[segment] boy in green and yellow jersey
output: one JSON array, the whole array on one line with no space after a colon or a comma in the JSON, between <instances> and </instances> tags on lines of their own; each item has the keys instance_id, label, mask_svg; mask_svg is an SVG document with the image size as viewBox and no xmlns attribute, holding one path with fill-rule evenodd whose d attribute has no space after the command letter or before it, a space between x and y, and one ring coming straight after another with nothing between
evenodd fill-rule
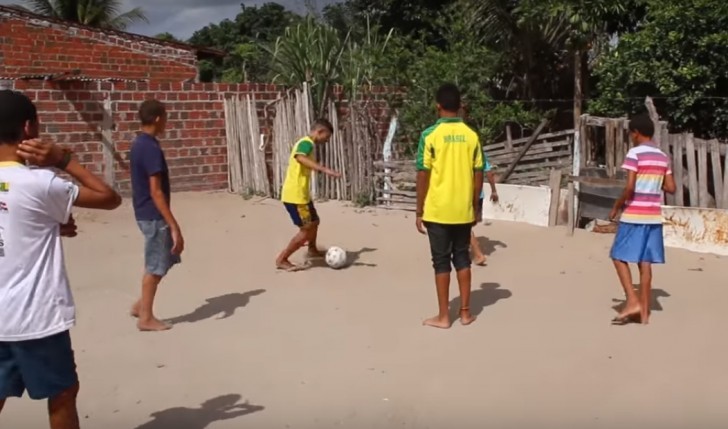
<instances>
[{"instance_id":1,"label":"boy in green and yellow jersey","mask_svg":"<svg viewBox=\"0 0 728 429\"><path fill-rule=\"evenodd\" d=\"M456 270L461 299L460 317L462 325L470 325L475 319L469 309L471 282L470 240L483 184L483 153L477 133L467 126L458 115L461 105L460 93L456 85L446 84L438 89L436 99L439 118L437 123L423 132L419 143L417 159L417 213L416 226L419 232L429 236L439 307L439 315L424 321L423 325L446 329L451 326L449 314L449 297L450 275L453 265Z\"/></svg>"},{"instance_id":2,"label":"boy in green and yellow jersey","mask_svg":"<svg viewBox=\"0 0 728 429\"><path fill-rule=\"evenodd\" d=\"M322 257L323 253L316 247L317 236L320 220L310 195L310 189L311 171L317 171L338 178L341 174L318 164L315 159L314 148L316 144L325 144L333 134L333 126L328 120L318 119L314 123L308 136L299 140L292 149L286 176L282 189L281 199L293 222L300 230L276 259L276 265L278 269L289 271L297 271L303 268L290 263L289 257L308 242L308 257Z\"/></svg>"}]
</instances>

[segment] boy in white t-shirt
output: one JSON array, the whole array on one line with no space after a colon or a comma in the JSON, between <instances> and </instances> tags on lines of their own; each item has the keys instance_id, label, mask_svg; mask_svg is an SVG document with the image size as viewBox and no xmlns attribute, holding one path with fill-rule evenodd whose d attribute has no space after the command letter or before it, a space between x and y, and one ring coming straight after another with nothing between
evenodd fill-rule
<instances>
[{"instance_id":1,"label":"boy in white t-shirt","mask_svg":"<svg viewBox=\"0 0 728 429\"><path fill-rule=\"evenodd\" d=\"M7 397L21 397L26 390L32 399L47 399L51 429L79 429L76 399L79 387L69 330L75 323L75 309L65 269L61 236L75 236L75 225L71 216L72 206L112 210L119 206L122 200L118 194L74 159L71 153L53 144L39 140L39 123L36 108L29 98L18 92L3 90L0 94L0 280L0 412ZM61 179L52 170L38 167L53 167L73 177L80 185Z\"/></svg>"}]
</instances>

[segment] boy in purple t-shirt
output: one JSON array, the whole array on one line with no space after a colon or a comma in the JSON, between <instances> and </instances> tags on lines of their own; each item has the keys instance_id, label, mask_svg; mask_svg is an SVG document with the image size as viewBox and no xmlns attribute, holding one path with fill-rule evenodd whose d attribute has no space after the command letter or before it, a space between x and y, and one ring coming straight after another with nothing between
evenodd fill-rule
<instances>
[{"instance_id":1,"label":"boy in purple t-shirt","mask_svg":"<svg viewBox=\"0 0 728 429\"><path fill-rule=\"evenodd\" d=\"M610 219L616 219L620 210L622 211L618 229L610 254L626 296L626 303L622 312L612 321L616 324L624 324L634 322L648 323L649 318L652 275L652 264L661 264L665 263L661 206L663 198L663 191L673 193L676 187L672 173L668 156L658 148L652 140L654 132L654 126L649 116L643 115L632 119L629 124L630 137L635 145L628 153L622 167L628 174L627 184L622 196L617 200L610 215ZM637 263L640 274L640 298L633 287L629 263Z\"/></svg>"},{"instance_id":2,"label":"boy in purple t-shirt","mask_svg":"<svg viewBox=\"0 0 728 429\"><path fill-rule=\"evenodd\" d=\"M171 198L169 174L164 153L157 138L165 132L167 120L167 114L164 104L156 100L147 100L140 105L139 118L141 122L141 131L132 144L130 152L130 164L134 211L136 220L145 240L144 258L145 262L145 272L142 282L142 293L140 298L134 305L131 311L132 316L138 317L137 328L142 331L160 331L170 329L170 325L158 320L153 313L154 300L159 283L172 267L181 262L180 256L184 248L184 240L179 225L172 213L170 204Z\"/></svg>"}]
</instances>

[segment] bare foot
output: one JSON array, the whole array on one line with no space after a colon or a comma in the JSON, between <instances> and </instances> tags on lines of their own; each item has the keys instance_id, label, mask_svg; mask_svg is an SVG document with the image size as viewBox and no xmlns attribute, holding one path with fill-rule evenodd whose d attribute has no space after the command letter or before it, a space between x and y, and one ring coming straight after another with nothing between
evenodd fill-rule
<instances>
[{"instance_id":1,"label":"bare foot","mask_svg":"<svg viewBox=\"0 0 728 429\"><path fill-rule=\"evenodd\" d=\"M636 322L642 320L644 324L644 320L642 317L642 307L638 304L627 304L620 314L615 318L611 321L616 324L624 324Z\"/></svg>"},{"instance_id":2,"label":"bare foot","mask_svg":"<svg viewBox=\"0 0 728 429\"><path fill-rule=\"evenodd\" d=\"M315 249L309 248L307 255L308 258L321 258L325 257L325 252Z\"/></svg>"},{"instance_id":3,"label":"bare foot","mask_svg":"<svg viewBox=\"0 0 728 429\"><path fill-rule=\"evenodd\" d=\"M481 255L479 256L474 258L473 263L476 265L481 266L485 266L487 261L487 257L485 255Z\"/></svg>"},{"instance_id":4,"label":"bare foot","mask_svg":"<svg viewBox=\"0 0 728 429\"><path fill-rule=\"evenodd\" d=\"M477 318L470 313L469 309L462 309L460 313L460 321L463 326L467 326L473 323Z\"/></svg>"},{"instance_id":5,"label":"bare foot","mask_svg":"<svg viewBox=\"0 0 728 429\"><path fill-rule=\"evenodd\" d=\"M276 268L279 270L289 272L294 272L301 271L305 269L305 267L300 266L293 264L290 261L286 260L284 261L276 262Z\"/></svg>"},{"instance_id":6,"label":"bare foot","mask_svg":"<svg viewBox=\"0 0 728 429\"><path fill-rule=\"evenodd\" d=\"M130 316L135 318L139 318L140 310L140 303L138 300L132 307L130 311Z\"/></svg>"},{"instance_id":7,"label":"bare foot","mask_svg":"<svg viewBox=\"0 0 728 429\"><path fill-rule=\"evenodd\" d=\"M140 331L146 332L150 332L165 331L171 329L172 327L171 325L163 322L155 318L144 322L140 320L137 322L137 326Z\"/></svg>"},{"instance_id":8,"label":"bare foot","mask_svg":"<svg viewBox=\"0 0 728 429\"><path fill-rule=\"evenodd\" d=\"M645 325L649 324L650 313L651 313L649 308L648 307L645 311L644 308L640 313L641 324Z\"/></svg>"},{"instance_id":9,"label":"bare foot","mask_svg":"<svg viewBox=\"0 0 728 429\"><path fill-rule=\"evenodd\" d=\"M451 327L451 323L448 317L443 318L439 316L437 316L423 321L423 325L426 326L433 327L441 329L448 329Z\"/></svg>"}]
</instances>

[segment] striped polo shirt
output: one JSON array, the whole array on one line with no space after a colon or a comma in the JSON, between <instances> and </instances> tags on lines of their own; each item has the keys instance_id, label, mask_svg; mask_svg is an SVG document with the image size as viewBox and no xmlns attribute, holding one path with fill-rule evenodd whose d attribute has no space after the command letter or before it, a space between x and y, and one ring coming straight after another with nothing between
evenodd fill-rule
<instances>
[{"instance_id":1,"label":"striped polo shirt","mask_svg":"<svg viewBox=\"0 0 728 429\"><path fill-rule=\"evenodd\" d=\"M651 141L632 148L628 153L622 166L624 170L635 172L637 176L634 194L632 199L627 201L620 221L625 223L644 224L663 224L663 218L661 212L661 206L663 199L663 184L665 176L672 173L668 156L663 152Z\"/></svg>"}]
</instances>

